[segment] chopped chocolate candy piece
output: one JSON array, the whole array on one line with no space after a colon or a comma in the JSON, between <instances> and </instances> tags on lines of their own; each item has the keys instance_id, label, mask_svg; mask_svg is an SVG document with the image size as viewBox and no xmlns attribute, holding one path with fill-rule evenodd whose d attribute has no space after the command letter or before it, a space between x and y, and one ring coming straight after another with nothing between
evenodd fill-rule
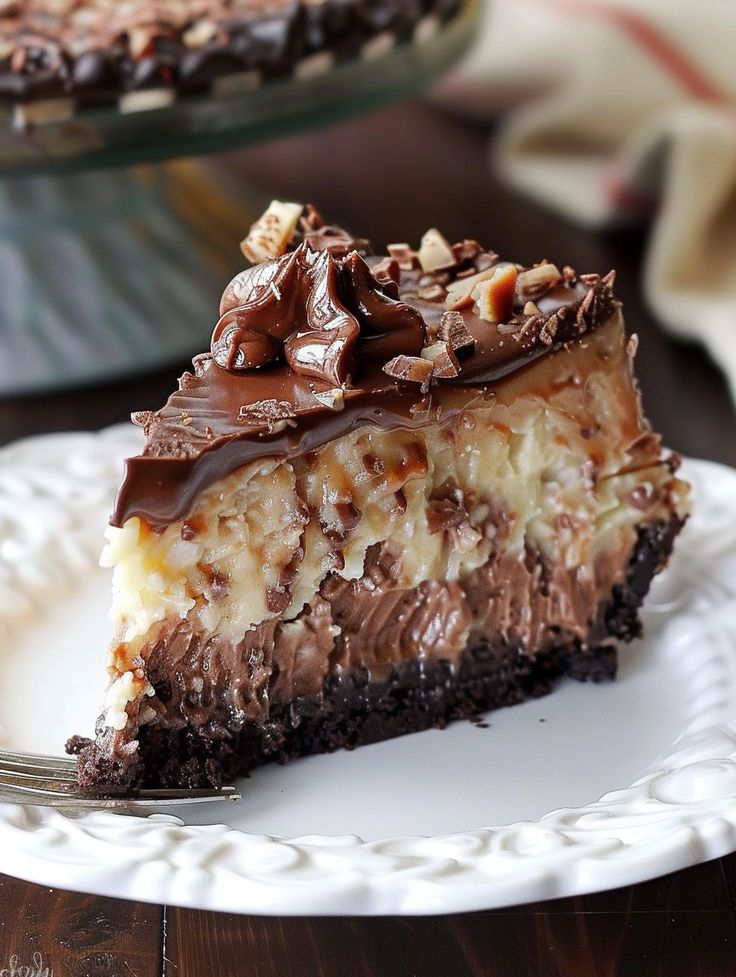
<instances>
[{"instance_id":1,"label":"chopped chocolate candy piece","mask_svg":"<svg viewBox=\"0 0 736 977\"><path fill-rule=\"evenodd\" d=\"M399 380L420 384L424 393L428 388L429 383L433 370L433 364L429 360L414 356L399 355L384 365L383 370L387 375Z\"/></svg>"},{"instance_id":2,"label":"chopped chocolate candy piece","mask_svg":"<svg viewBox=\"0 0 736 977\"><path fill-rule=\"evenodd\" d=\"M499 262L499 255L491 251L487 251L480 254L473 263L478 272L486 270Z\"/></svg>"},{"instance_id":3,"label":"chopped chocolate candy piece","mask_svg":"<svg viewBox=\"0 0 736 977\"><path fill-rule=\"evenodd\" d=\"M427 347L422 351L422 357L428 360L432 363L432 376L440 378L453 378L459 376L461 369L460 363L448 343L442 341L438 341Z\"/></svg>"},{"instance_id":4,"label":"chopped chocolate candy piece","mask_svg":"<svg viewBox=\"0 0 736 977\"><path fill-rule=\"evenodd\" d=\"M552 344L556 335L559 321L559 317L557 313L553 313L542 325L539 332L539 338L541 342L548 346Z\"/></svg>"},{"instance_id":5,"label":"chopped chocolate candy piece","mask_svg":"<svg viewBox=\"0 0 736 977\"><path fill-rule=\"evenodd\" d=\"M387 257L370 267L373 275L379 282L384 283L393 282L397 287L400 283L401 277L400 272L401 270L397 261L389 257Z\"/></svg>"},{"instance_id":6,"label":"chopped chocolate candy piece","mask_svg":"<svg viewBox=\"0 0 736 977\"><path fill-rule=\"evenodd\" d=\"M311 205L307 205L289 244L289 250L295 250L300 244L305 243L314 251L328 251L336 257L344 257L355 250L362 258L372 254L370 242L362 238L356 238L343 228L337 225L328 224L319 212Z\"/></svg>"},{"instance_id":7,"label":"chopped chocolate candy piece","mask_svg":"<svg viewBox=\"0 0 736 977\"><path fill-rule=\"evenodd\" d=\"M252 262L256 263L279 257L285 253L303 209L302 204L281 202L274 200L260 218L252 226L247 236L241 243L241 249L246 258Z\"/></svg>"},{"instance_id":8,"label":"chopped chocolate candy piece","mask_svg":"<svg viewBox=\"0 0 736 977\"><path fill-rule=\"evenodd\" d=\"M438 337L446 342L454 353L471 350L475 344L475 340L468 330L463 317L459 312L447 311L441 316Z\"/></svg>"},{"instance_id":9,"label":"chopped chocolate candy piece","mask_svg":"<svg viewBox=\"0 0 736 977\"><path fill-rule=\"evenodd\" d=\"M466 239L464 241L454 244L452 248L456 264L460 265L466 262L473 262L481 253L482 249L478 241Z\"/></svg>"},{"instance_id":10,"label":"chopped chocolate candy piece","mask_svg":"<svg viewBox=\"0 0 736 977\"><path fill-rule=\"evenodd\" d=\"M584 285L588 287L593 287L601 281L601 276L596 273L587 273L579 276L579 281Z\"/></svg>"},{"instance_id":11,"label":"chopped chocolate candy piece","mask_svg":"<svg viewBox=\"0 0 736 977\"><path fill-rule=\"evenodd\" d=\"M396 260L401 270L412 270L414 266L414 261L416 254L407 243L396 243L387 245L387 250L390 257Z\"/></svg>"}]
</instances>

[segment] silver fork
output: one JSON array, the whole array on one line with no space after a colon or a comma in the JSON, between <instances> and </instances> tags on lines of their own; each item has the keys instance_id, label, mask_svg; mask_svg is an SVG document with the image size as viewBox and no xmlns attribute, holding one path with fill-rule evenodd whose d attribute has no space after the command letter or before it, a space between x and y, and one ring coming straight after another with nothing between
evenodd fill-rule
<instances>
[{"instance_id":1,"label":"silver fork","mask_svg":"<svg viewBox=\"0 0 736 977\"><path fill-rule=\"evenodd\" d=\"M241 795L231 786L201 789L140 789L133 794L111 793L100 796L91 796L80 789L76 775L77 759L22 752L0 750L0 802L70 809L88 808L97 809L119 809L165 807L226 799L239 800Z\"/></svg>"}]
</instances>

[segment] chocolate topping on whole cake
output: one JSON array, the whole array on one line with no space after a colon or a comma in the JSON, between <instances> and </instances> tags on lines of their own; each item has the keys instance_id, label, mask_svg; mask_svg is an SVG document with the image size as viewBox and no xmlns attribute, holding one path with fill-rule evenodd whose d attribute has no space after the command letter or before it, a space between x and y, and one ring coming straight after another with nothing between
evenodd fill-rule
<instances>
[{"instance_id":1,"label":"chocolate topping on whole cake","mask_svg":"<svg viewBox=\"0 0 736 977\"><path fill-rule=\"evenodd\" d=\"M219 77L258 72L268 77L283 76L312 56L354 57L375 35L390 32L397 38L406 38L425 16L444 19L458 12L459 0L424 0L400 4L390 0L247 0L128 0L116 4L103 0L28 0L0 3L0 100L26 101L73 96L78 102L96 104L114 99L119 93L161 88L187 93L202 93Z\"/></svg>"},{"instance_id":2,"label":"chocolate topping on whole cake","mask_svg":"<svg viewBox=\"0 0 736 977\"><path fill-rule=\"evenodd\" d=\"M197 492L242 464L269 455L292 457L314 449L367 421L386 429L419 427L454 417L450 390L477 386L479 398L489 396L489 385L606 322L613 309L613 276L579 275L544 261L529 269L502 260L470 239L452 245L432 228L416 252L407 245L388 245L388 256L372 256L368 242L325 222L315 208L274 202L243 244L244 253L267 259L238 274L224 291L209 353L198 356L163 409L134 415L148 437L143 454L129 460L111 522L120 527L131 515L141 515L156 528L185 516Z\"/></svg>"}]
</instances>

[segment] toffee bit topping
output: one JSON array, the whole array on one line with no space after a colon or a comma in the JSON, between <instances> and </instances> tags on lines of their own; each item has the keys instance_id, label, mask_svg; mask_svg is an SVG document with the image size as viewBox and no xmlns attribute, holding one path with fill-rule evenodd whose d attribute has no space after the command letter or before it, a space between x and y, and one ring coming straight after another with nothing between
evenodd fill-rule
<instances>
[{"instance_id":1,"label":"toffee bit topping","mask_svg":"<svg viewBox=\"0 0 736 977\"><path fill-rule=\"evenodd\" d=\"M536 301L553 287L560 282L562 276L556 266L547 262L543 262L530 269L519 273L516 285L518 303L524 303L531 300Z\"/></svg>"},{"instance_id":2,"label":"toffee bit topping","mask_svg":"<svg viewBox=\"0 0 736 977\"><path fill-rule=\"evenodd\" d=\"M429 387L429 382L433 372L433 365L430 360L415 356L398 355L384 365L383 370L386 374L395 379L421 385L422 392L426 392Z\"/></svg>"},{"instance_id":3,"label":"toffee bit topping","mask_svg":"<svg viewBox=\"0 0 736 977\"><path fill-rule=\"evenodd\" d=\"M518 274L516 267L512 265L496 266L490 277L476 285L471 294L476 303L478 314L484 320L494 322L503 322L510 318L513 312L514 295Z\"/></svg>"},{"instance_id":4,"label":"toffee bit topping","mask_svg":"<svg viewBox=\"0 0 736 977\"><path fill-rule=\"evenodd\" d=\"M483 271L499 263L499 255L491 251L484 251L474 260L473 264L477 271Z\"/></svg>"},{"instance_id":5,"label":"toffee bit topping","mask_svg":"<svg viewBox=\"0 0 736 977\"><path fill-rule=\"evenodd\" d=\"M474 288L481 282L493 276L496 269L492 267L448 283L446 304L452 312L469 306L473 304L472 293Z\"/></svg>"},{"instance_id":6,"label":"toffee bit topping","mask_svg":"<svg viewBox=\"0 0 736 977\"><path fill-rule=\"evenodd\" d=\"M590 273L586 274L579 275L579 281L587 287L591 287L596 285L601 281L601 277L596 273Z\"/></svg>"}]
</instances>

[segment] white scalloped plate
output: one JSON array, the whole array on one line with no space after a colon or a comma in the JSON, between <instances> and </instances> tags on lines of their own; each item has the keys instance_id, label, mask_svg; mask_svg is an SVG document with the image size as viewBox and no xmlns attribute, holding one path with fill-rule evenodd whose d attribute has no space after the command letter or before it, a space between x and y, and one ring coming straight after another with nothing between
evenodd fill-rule
<instances>
[{"instance_id":1,"label":"white scalloped plate","mask_svg":"<svg viewBox=\"0 0 736 977\"><path fill-rule=\"evenodd\" d=\"M36 882L101 894L209 909L278 914L420 914L479 909L621 886L736 850L736 472L711 463L687 461L684 474L693 482L695 508L669 569L656 583L645 610L646 640L622 651L619 681L599 687L565 681L547 698L489 714L489 728L463 723L369 747L262 769L245 782L242 802L197 807L182 820L168 814L143 817L99 812L73 818L50 810L0 805L0 871ZM70 732L91 732L103 686L108 579L95 563L123 456L139 449L139 433L124 425L95 435L72 434L30 439L0 451L0 737L19 749L59 751Z\"/></svg>"}]
</instances>

